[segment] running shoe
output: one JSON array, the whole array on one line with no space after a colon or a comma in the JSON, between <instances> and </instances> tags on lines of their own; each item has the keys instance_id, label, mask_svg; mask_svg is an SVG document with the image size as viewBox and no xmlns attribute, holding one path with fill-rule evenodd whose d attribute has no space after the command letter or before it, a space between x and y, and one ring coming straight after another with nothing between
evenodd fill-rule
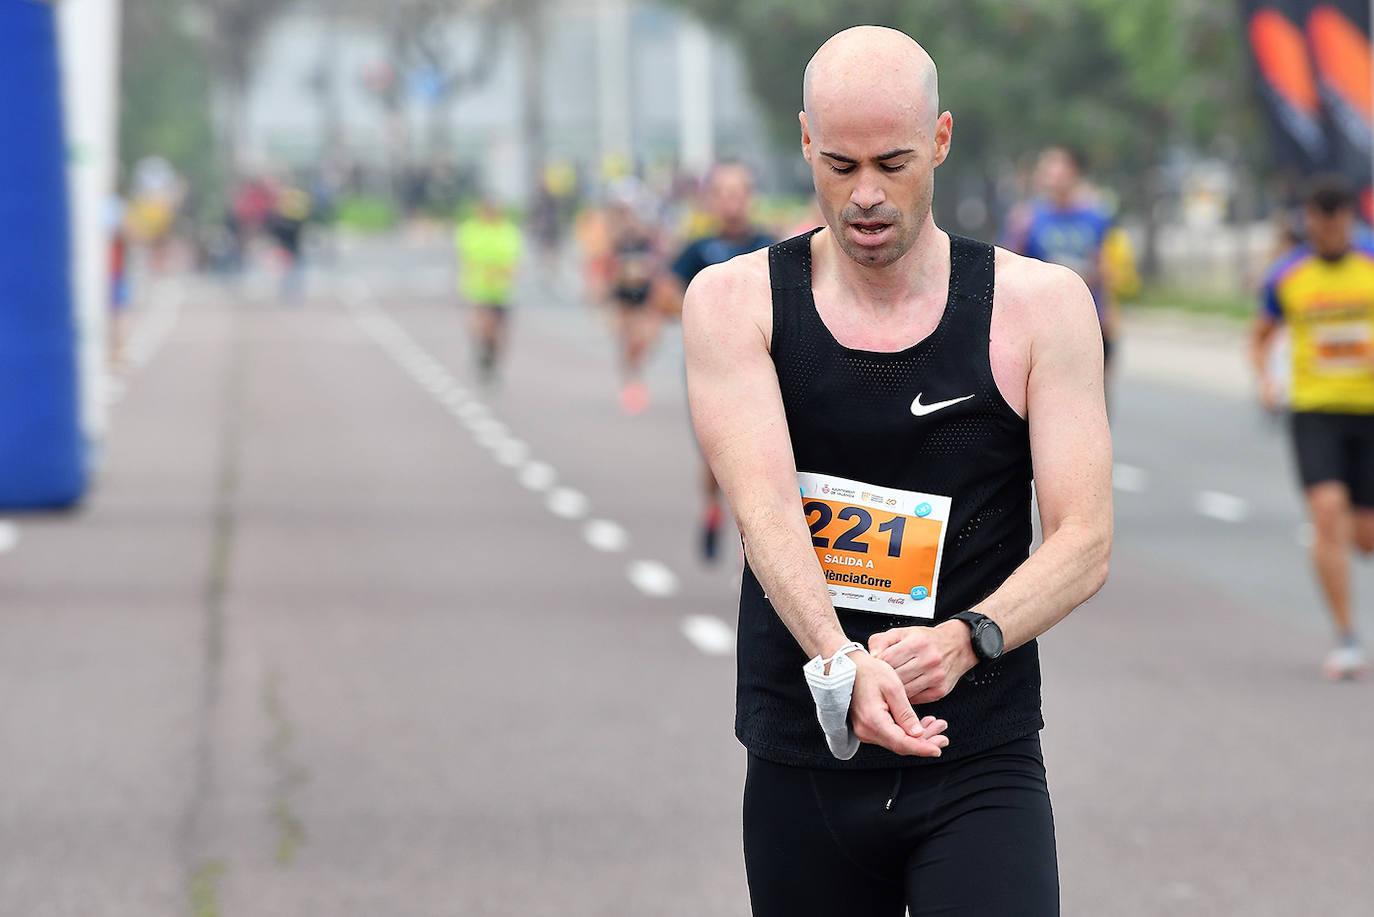
<instances>
[{"instance_id":1,"label":"running shoe","mask_svg":"<svg viewBox=\"0 0 1374 917\"><path fill-rule=\"evenodd\" d=\"M1369 674L1369 662L1362 648L1355 646L1344 646L1336 649L1328 654L1322 670L1328 679L1333 681L1348 680L1361 680Z\"/></svg>"},{"instance_id":2,"label":"running shoe","mask_svg":"<svg viewBox=\"0 0 1374 917\"><path fill-rule=\"evenodd\" d=\"M619 402L622 409L625 413L632 416L642 413L647 407L649 403L649 391L647 385L641 381L635 381L627 384L620 393Z\"/></svg>"}]
</instances>

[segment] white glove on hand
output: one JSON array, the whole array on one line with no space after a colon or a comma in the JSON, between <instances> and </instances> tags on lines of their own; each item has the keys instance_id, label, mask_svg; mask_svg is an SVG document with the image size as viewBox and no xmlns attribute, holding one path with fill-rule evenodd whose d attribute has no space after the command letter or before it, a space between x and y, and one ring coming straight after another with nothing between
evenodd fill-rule
<instances>
[{"instance_id":1,"label":"white glove on hand","mask_svg":"<svg viewBox=\"0 0 1374 917\"><path fill-rule=\"evenodd\" d=\"M848 760L856 754L860 742L849 724L848 715L857 668L847 654L857 650L868 652L862 644L852 642L843 646L828 659L817 655L804 666L804 673L816 705L818 718L831 753L839 760Z\"/></svg>"}]
</instances>

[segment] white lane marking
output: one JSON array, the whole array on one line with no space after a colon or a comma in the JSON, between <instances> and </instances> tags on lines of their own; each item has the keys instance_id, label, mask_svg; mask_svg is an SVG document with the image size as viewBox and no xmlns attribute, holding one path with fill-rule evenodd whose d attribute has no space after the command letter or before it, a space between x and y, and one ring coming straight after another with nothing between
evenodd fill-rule
<instances>
[{"instance_id":1,"label":"white lane marking","mask_svg":"<svg viewBox=\"0 0 1374 917\"><path fill-rule=\"evenodd\" d=\"M382 347L418 385L427 390L473 433L478 442L492 450L499 463L517 469L521 484L534 492L549 490L545 505L554 514L567 519L580 519L589 513L590 501L586 495L568 486L553 487L557 472L550 464L529 459L529 445L509 435L507 426L492 416L490 410L463 390L439 363L411 341L405 331L392 318L362 305L362 296L354 304L354 316L360 327ZM690 615L682 621L683 634L703 653L720 656L732 652L736 641L730 626L710 615ZM636 560L626 570L629 581L644 594L656 597L668 597L678 593L679 579L666 565L654 560ZM595 549L609 553L625 551L630 541L626 529L611 520L593 519L582 528L585 540Z\"/></svg>"},{"instance_id":2,"label":"white lane marking","mask_svg":"<svg viewBox=\"0 0 1374 917\"><path fill-rule=\"evenodd\" d=\"M545 490L552 485L556 477L556 473L552 466L546 463L538 461L529 461L521 470L519 476L520 483L530 490L539 491Z\"/></svg>"},{"instance_id":3,"label":"white lane marking","mask_svg":"<svg viewBox=\"0 0 1374 917\"><path fill-rule=\"evenodd\" d=\"M0 520L0 554L7 553L15 548L19 539L19 528L15 523L9 520Z\"/></svg>"},{"instance_id":4,"label":"white lane marking","mask_svg":"<svg viewBox=\"0 0 1374 917\"><path fill-rule=\"evenodd\" d=\"M576 519L585 515L589 508L589 500L584 494L572 488L564 486L557 488L550 492L546 504L548 509L556 515L568 519Z\"/></svg>"},{"instance_id":5,"label":"white lane marking","mask_svg":"<svg viewBox=\"0 0 1374 917\"><path fill-rule=\"evenodd\" d=\"M163 346L176 324L186 293L185 284L174 282L157 292L149 312L135 327L126 348L125 355L130 368L136 370L145 367Z\"/></svg>"},{"instance_id":6,"label":"white lane marking","mask_svg":"<svg viewBox=\"0 0 1374 917\"><path fill-rule=\"evenodd\" d=\"M511 440L503 429L485 428L475 434L475 440L481 446L495 452Z\"/></svg>"},{"instance_id":7,"label":"white lane marking","mask_svg":"<svg viewBox=\"0 0 1374 917\"><path fill-rule=\"evenodd\" d=\"M459 409L459 416L466 422L472 423L478 418L487 414L487 408L479 401L473 400L468 402Z\"/></svg>"},{"instance_id":8,"label":"white lane marking","mask_svg":"<svg viewBox=\"0 0 1374 917\"><path fill-rule=\"evenodd\" d=\"M674 595L679 587L676 575L667 567L660 562L649 560L640 560L632 563L627 570L627 576L635 587L646 594L657 597L668 597Z\"/></svg>"},{"instance_id":9,"label":"white lane marking","mask_svg":"<svg viewBox=\"0 0 1374 917\"><path fill-rule=\"evenodd\" d=\"M1135 466L1124 464L1114 464L1113 469L1113 485L1116 490L1131 493L1143 493L1148 485L1148 475L1144 470Z\"/></svg>"},{"instance_id":10,"label":"white lane marking","mask_svg":"<svg viewBox=\"0 0 1374 917\"><path fill-rule=\"evenodd\" d=\"M508 439L494 449L498 462L505 467L514 468L522 465L528 457L530 450L527 444L522 441L514 439Z\"/></svg>"},{"instance_id":11,"label":"white lane marking","mask_svg":"<svg viewBox=\"0 0 1374 917\"><path fill-rule=\"evenodd\" d=\"M1195 509L1200 514L1223 522L1239 523L1248 517L1248 506L1246 501L1236 496L1216 491L1203 491L1197 494L1195 501Z\"/></svg>"},{"instance_id":12,"label":"white lane marking","mask_svg":"<svg viewBox=\"0 0 1374 917\"><path fill-rule=\"evenodd\" d=\"M709 615L688 615L681 620L680 628L685 637L699 650L708 655L727 655L733 652L735 647L735 634L733 629L720 618Z\"/></svg>"},{"instance_id":13,"label":"white lane marking","mask_svg":"<svg viewBox=\"0 0 1374 917\"><path fill-rule=\"evenodd\" d=\"M604 552L621 552L628 546L628 535L624 528L612 521L601 519L595 519L588 522L584 528L584 538L592 547Z\"/></svg>"},{"instance_id":14,"label":"white lane marking","mask_svg":"<svg viewBox=\"0 0 1374 917\"><path fill-rule=\"evenodd\" d=\"M484 419L473 420L470 425L474 433L480 437L492 437L503 438L507 437L508 429L505 424L493 418L488 417Z\"/></svg>"}]
</instances>

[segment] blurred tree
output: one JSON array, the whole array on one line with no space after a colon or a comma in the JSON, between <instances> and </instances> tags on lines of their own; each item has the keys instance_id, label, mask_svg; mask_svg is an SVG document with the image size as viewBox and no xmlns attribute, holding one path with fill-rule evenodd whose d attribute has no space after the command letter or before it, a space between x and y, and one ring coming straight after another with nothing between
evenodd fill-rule
<instances>
[{"instance_id":1,"label":"blurred tree","mask_svg":"<svg viewBox=\"0 0 1374 917\"><path fill-rule=\"evenodd\" d=\"M452 105L464 92L482 86L489 78L500 55L502 34L499 4L491 0L402 0L391 5L375 8L371 15L386 35L387 59L368 72L364 82L386 111L391 124L393 181L399 180L401 171L415 161L406 115L407 98L418 97L428 108L427 152L432 156L447 156L451 146L448 130ZM453 29L453 24L464 15L475 15L478 27L466 43L464 34Z\"/></svg>"},{"instance_id":2,"label":"blurred tree","mask_svg":"<svg viewBox=\"0 0 1374 917\"><path fill-rule=\"evenodd\" d=\"M796 113L801 105L801 73L814 50L835 31L859 23L880 23L904 30L921 41L940 65L941 104L955 113L956 156L943 168L949 176L937 186L937 205L980 185L984 199L993 197L991 182L1013 162L1050 143L1068 143L1086 152L1096 174L1122 189L1128 202L1150 222L1157 189L1156 168L1166 147L1179 143L1205 149L1229 136L1232 147L1253 148L1255 122L1243 81L1243 44L1233 5L1206 0L1085 0L1071 4L1056 0L928 0L919 4L890 0L853 0L842 7L826 0L674 0L747 47L746 64L774 136L791 147L797 143Z\"/></svg>"},{"instance_id":3,"label":"blurred tree","mask_svg":"<svg viewBox=\"0 0 1374 917\"><path fill-rule=\"evenodd\" d=\"M177 15L181 8L180 0L129 0L124 4L121 33L119 150L125 168L148 155L163 155L195 186L201 187L212 178L213 137L209 116L209 77L198 40L189 33L184 19Z\"/></svg>"},{"instance_id":4,"label":"blurred tree","mask_svg":"<svg viewBox=\"0 0 1374 917\"><path fill-rule=\"evenodd\" d=\"M293 0L195 0L190 8L192 18L205 43L216 74L215 89L219 97L216 125L220 151L229 151L233 170L245 168L246 131L246 96L258 45L267 28Z\"/></svg>"},{"instance_id":5,"label":"blurred tree","mask_svg":"<svg viewBox=\"0 0 1374 917\"><path fill-rule=\"evenodd\" d=\"M447 151L452 104L463 94L486 84L508 45L503 40L508 26L513 25L523 44L521 60L523 86L521 124L528 148L537 151L543 150L542 71L543 31L547 0L401 0L390 7L376 10L388 35L389 58L385 66L368 75L367 85L390 113L396 125L393 135L397 138L396 158L403 163L412 158L402 120L406 94L419 95L429 106L429 152ZM451 27L464 16L474 19L478 29L465 35ZM528 166L530 174L539 174L539 153Z\"/></svg>"}]
</instances>

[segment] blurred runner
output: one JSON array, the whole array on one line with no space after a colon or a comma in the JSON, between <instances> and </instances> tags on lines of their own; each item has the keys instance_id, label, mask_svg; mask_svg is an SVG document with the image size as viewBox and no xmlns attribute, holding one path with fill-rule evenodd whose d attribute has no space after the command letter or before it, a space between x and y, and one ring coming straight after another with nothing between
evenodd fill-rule
<instances>
[{"instance_id":1,"label":"blurred runner","mask_svg":"<svg viewBox=\"0 0 1374 917\"><path fill-rule=\"evenodd\" d=\"M484 197L474 214L460 222L455 231L455 244L458 260L460 294L470 310L478 376L485 385L494 382L500 355L504 348L516 270L523 251L521 232L516 223L502 212L494 200Z\"/></svg>"},{"instance_id":2,"label":"blurred runner","mask_svg":"<svg viewBox=\"0 0 1374 917\"><path fill-rule=\"evenodd\" d=\"M105 214L106 228L109 240L109 304L111 309L109 363L117 369L124 363L128 318L128 306L130 299L127 235L125 227L126 206L120 195L112 194L107 201Z\"/></svg>"},{"instance_id":3,"label":"blurred runner","mask_svg":"<svg viewBox=\"0 0 1374 917\"><path fill-rule=\"evenodd\" d=\"M134 168L126 224L132 238L145 246L149 254L149 264L154 274L166 273L171 267L176 219L185 191L184 183L169 163L160 156L142 159Z\"/></svg>"},{"instance_id":4,"label":"blurred runner","mask_svg":"<svg viewBox=\"0 0 1374 917\"><path fill-rule=\"evenodd\" d=\"M649 204L638 182L630 177L618 180L611 193L611 204L608 211L610 243L608 299L614 310L617 333L620 341L623 384L619 397L620 406L627 414L638 414L647 408L650 396L643 374L645 362L659 331L662 310L654 306L662 288L663 256L658 228L646 217Z\"/></svg>"},{"instance_id":5,"label":"blurred runner","mask_svg":"<svg viewBox=\"0 0 1374 917\"><path fill-rule=\"evenodd\" d=\"M702 271L688 291L683 313L690 400L697 434L735 513L748 555L739 604L736 734L749 751L743 809L744 858L755 917L806 915L1048 917L1060 913L1053 820L1039 736L1042 723L1037 639L1100 588L1106 576L1112 529L1111 447L1104 403L1100 328L1089 290L1073 272L941 231L931 212L936 170L951 150L953 116L940 110L934 62L908 35L862 26L836 34L814 55L805 74L802 141L827 227ZM1032 555L1032 468L1044 541Z\"/></svg>"},{"instance_id":6,"label":"blurred runner","mask_svg":"<svg viewBox=\"0 0 1374 917\"><path fill-rule=\"evenodd\" d=\"M266 228L276 245L281 275L281 298L289 302L298 299L303 290L302 236L311 212L311 198L305 191L287 184L274 183L272 187L272 206L266 222Z\"/></svg>"},{"instance_id":7,"label":"blurred runner","mask_svg":"<svg viewBox=\"0 0 1374 917\"><path fill-rule=\"evenodd\" d=\"M1343 178L1328 176L1313 180L1305 210L1308 240L1273 268L1264 287L1261 307L1253 328L1251 354L1264 405L1271 410L1278 409L1279 391L1270 369L1269 353L1282 323L1291 334L1291 428L1297 465L1314 531L1312 559L1336 628L1337 647L1326 658L1324 672L1331 679L1358 678L1368 674L1369 664L1356 632L1350 589L1349 556L1352 545L1367 556L1374 554L1374 252L1352 245L1356 200L1353 188Z\"/></svg>"},{"instance_id":8,"label":"blurred runner","mask_svg":"<svg viewBox=\"0 0 1374 917\"><path fill-rule=\"evenodd\" d=\"M1109 365L1119 324L1116 304L1108 277L1108 251L1106 245L1113 220L1083 181L1083 162L1080 155L1066 147L1050 147L1040 154L1034 177L1035 189L1039 197L1013 211L1000 241L1004 247L1024 255L1071 268L1086 282L1093 295L1103 335L1105 369Z\"/></svg>"},{"instance_id":9,"label":"blurred runner","mask_svg":"<svg viewBox=\"0 0 1374 917\"><path fill-rule=\"evenodd\" d=\"M702 269L773 244L774 238L756 227L752 221L753 195L753 178L747 167L741 163L723 162L713 167L707 178L703 208L712 221L713 232L690 243L679 255L672 265L672 271L681 284L675 295L665 301L673 312L681 312L681 290L686 288ZM708 561L716 559L723 518L718 484L708 464L703 462L704 503L700 548L703 558Z\"/></svg>"}]
</instances>

